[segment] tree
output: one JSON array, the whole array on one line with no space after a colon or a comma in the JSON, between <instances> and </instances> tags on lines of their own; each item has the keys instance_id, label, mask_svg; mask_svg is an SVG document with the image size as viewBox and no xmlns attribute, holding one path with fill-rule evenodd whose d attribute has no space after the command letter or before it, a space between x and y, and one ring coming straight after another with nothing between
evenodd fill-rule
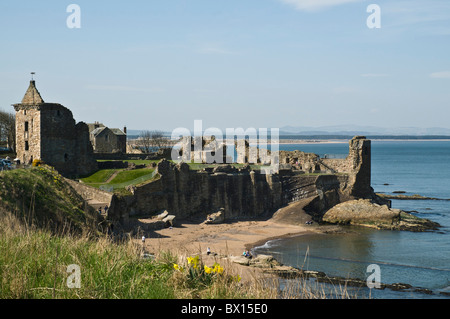
<instances>
[{"instance_id":1,"label":"tree","mask_svg":"<svg viewBox=\"0 0 450 319\"><path fill-rule=\"evenodd\" d=\"M3 111L0 111L0 143L6 143L6 145L14 151L15 149L15 115L12 113L7 112Z\"/></svg>"},{"instance_id":2,"label":"tree","mask_svg":"<svg viewBox=\"0 0 450 319\"><path fill-rule=\"evenodd\" d=\"M164 135L164 132L159 130L154 130L152 131L146 130L141 132L138 141L138 146L142 148L145 153L149 153L169 146L172 144L170 139Z\"/></svg>"}]
</instances>

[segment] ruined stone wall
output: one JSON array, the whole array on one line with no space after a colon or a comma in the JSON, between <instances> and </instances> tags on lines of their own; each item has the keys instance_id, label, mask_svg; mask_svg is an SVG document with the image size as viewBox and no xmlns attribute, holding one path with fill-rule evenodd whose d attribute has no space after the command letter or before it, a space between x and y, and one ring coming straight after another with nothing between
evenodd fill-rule
<instances>
[{"instance_id":1,"label":"ruined stone wall","mask_svg":"<svg viewBox=\"0 0 450 319\"><path fill-rule=\"evenodd\" d=\"M323 164L318 157L306 155L303 157L311 161L312 165L331 166L339 172L334 174L307 174L298 170L291 170L278 174L261 174L246 167L238 169L228 165L218 166L212 170L198 171L191 171L188 165L183 163L176 165L166 160L161 161L157 167L161 179L132 189L133 195L114 199L110 211L112 219L123 221L134 215L149 216L162 210L166 210L180 218L196 216L205 218L207 214L216 212L223 208L226 219L257 217L273 213L280 208L297 201L308 198L312 199L306 210L317 220L320 220L324 211L343 201L349 200L354 198L371 196L373 192L370 186L370 142L364 138L356 138L349 142L350 151L347 159L327 161Z\"/></svg>"},{"instance_id":2,"label":"ruined stone wall","mask_svg":"<svg viewBox=\"0 0 450 319\"><path fill-rule=\"evenodd\" d=\"M123 222L134 216L150 216L165 209L180 218L193 217L206 218L206 215L216 212L223 208L226 219L251 218L273 213L280 208L289 204L303 199L317 197L325 200L321 206L314 206L321 209L329 208L336 204L349 193L348 175L312 175L296 174L281 176L277 174L263 174L245 169L230 169L226 171L215 170L211 172L203 171L191 171L187 164L176 165L167 161L163 161L158 164L160 179L133 189L133 195L114 199L110 209L110 218Z\"/></svg>"},{"instance_id":3,"label":"ruined stone wall","mask_svg":"<svg viewBox=\"0 0 450 319\"><path fill-rule=\"evenodd\" d=\"M206 215L224 208L227 219L247 217L252 218L276 211L282 204L282 185L278 175L266 175L247 170L236 170L225 172L206 172L190 171L188 164L175 165L167 161L162 161L158 165L159 180L147 184L136 188L133 195L126 198L116 199L110 210L112 219L121 220L126 220L127 216L140 215L152 215L162 210L166 210L180 218L195 216L206 218Z\"/></svg>"},{"instance_id":4,"label":"ruined stone wall","mask_svg":"<svg viewBox=\"0 0 450 319\"><path fill-rule=\"evenodd\" d=\"M372 194L373 190L371 187L371 141L362 136L358 136L349 141L349 155L347 159L352 169L351 173L352 180L349 182L353 184L353 188L352 195L358 197L362 198L366 198Z\"/></svg>"},{"instance_id":5,"label":"ruined stone wall","mask_svg":"<svg viewBox=\"0 0 450 319\"><path fill-rule=\"evenodd\" d=\"M321 158L315 154L298 151L280 151L280 163L286 163L291 164L293 168L307 173L320 172L334 174L344 174L349 175L349 183L352 187L351 194L357 197L366 197L372 195L371 182L371 141L362 136L357 136L349 141L349 151L348 156L344 159L335 159Z\"/></svg>"},{"instance_id":6,"label":"ruined stone wall","mask_svg":"<svg viewBox=\"0 0 450 319\"><path fill-rule=\"evenodd\" d=\"M45 104L41 109L41 160L52 166L62 174L68 176L76 176L89 174L97 169L97 165L92 155L93 151L89 139L89 135L88 126L82 122L75 124L71 111L60 104Z\"/></svg>"},{"instance_id":7,"label":"ruined stone wall","mask_svg":"<svg viewBox=\"0 0 450 319\"><path fill-rule=\"evenodd\" d=\"M76 137L74 127L75 129L75 123L71 111L59 104L44 104L41 108L41 130L40 134L41 142L41 160L52 166L61 173L73 174L76 170L71 164L76 158L75 149Z\"/></svg>"},{"instance_id":8,"label":"ruined stone wall","mask_svg":"<svg viewBox=\"0 0 450 319\"><path fill-rule=\"evenodd\" d=\"M85 201L90 202L109 203L110 205L113 195L113 194L101 190L79 182L69 179L65 179L71 186Z\"/></svg>"},{"instance_id":9,"label":"ruined stone wall","mask_svg":"<svg viewBox=\"0 0 450 319\"><path fill-rule=\"evenodd\" d=\"M76 167L76 175L81 176L87 175L97 170L98 169L98 165L93 155L93 150L92 145L89 138L89 130L87 124L83 122L76 123L75 130L76 139L75 148L75 156L74 160Z\"/></svg>"},{"instance_id":10,"label":"ruined stone wall","mask_svg":"<svg viewBox=\"0 0 450 319\"><path fill-rule=\"evenodd\" d=\"M292 151L279 151L279 158L280 164L288 164L292 165L297 169L309 173L320 170L320 158L318 155L311 153L307 153L297 150Z\"/></svg>"},{"instance_id":11,"label":"ruined stone wall","mask_svg":"<svg viewBox=\"0 0 450 319\"><path fill-rule=\"evenodd\" d=\"M178 216L185 217L200 214L205 215L217 211L221 208L225 209L227 218L232 218L246 216L257 216L271 211L280 206L281 184L276 176L259 174L249 171L215 172L211 173L191 171L186 163L175 167L166 160L158 165L158 171L162 176L157 185L150 184L138 188L135 193L137 211L144 212L150 209L160 209L164 207L172 213ZM156 197L149 196L152 192Z\"/></svg>"}]
</instances>

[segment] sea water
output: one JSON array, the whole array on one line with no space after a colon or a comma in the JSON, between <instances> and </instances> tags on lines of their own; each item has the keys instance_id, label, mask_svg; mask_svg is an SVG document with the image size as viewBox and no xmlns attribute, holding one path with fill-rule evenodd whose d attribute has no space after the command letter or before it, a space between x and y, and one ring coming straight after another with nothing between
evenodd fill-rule
<instances>
[{"instance_id":1,"label":"sea water","mask_svg":"<svg viewBox=\"0 0 450 319\"><path fill-rule=\"evenodd\" d=\"M438 231L417 232L377 230L359 227L348 227L349 233L337 234L307 235L272 241L254 249L255 254L271 254L282 263L299 268L324 272L328 275L366 280L372 273L367 271L368 265L377 264L380 268L381 283L404 283L431 290L432 295L411 291L398 292L388 289L380 290L358 289L357 293L360 297L385 298L450 298L438 292L450 292L450 201L440 200L392 200L392 207L412 212L416 216L429 219L438 223L442 226ZM450 199L450 141L372 141L372 186L376 192L389 194L400 191L408 195L416 194L441 199ZM341 157L348 154L348 143L338 143L334 144L280 144L280 150L298 150L315 153L322 156L327 155Z\"/></svg>"}]
</instances>

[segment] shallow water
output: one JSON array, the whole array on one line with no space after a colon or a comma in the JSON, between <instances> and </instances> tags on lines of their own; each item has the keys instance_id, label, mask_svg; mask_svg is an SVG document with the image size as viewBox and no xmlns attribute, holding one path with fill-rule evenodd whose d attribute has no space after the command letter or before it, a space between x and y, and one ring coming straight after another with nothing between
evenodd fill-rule
<instances>
[{"instance_id":1,"label":"shallow water","mask_svg":"<svg viewBox=\"0 0 450 319\"><path fill-rule=\"evenodd\" d=\"M421 293L407 292L394 292L388 289L371 291L371 297L378 298L450 298L439 294L440 291L450 292L450 201L432 200L394 200L392 207L410 211L416 211L415 215L433 220L443 226L439 231L418 233L395 231L384 231L353 227L349 227L350 233L343 234L309 235L271 241L260 247L254 249L255 253L271 254L285 264L304 269L322 271L331 276L349 277L366 280L371 273L366 270L370 264L379 264L381 272L381 282L389 284L394 283L406 283L416 287L427 288L434 292L432 296ZM407 194L419 194L425 196L445 199L450 198L450 142L438 141L403 141L399 142L381 141L372 141L372 186L376 192L384 192L403 191ZM348 154L348 144L309 144L307 145L280 145L280 149L290 150L297 149L318 154ZM368 288L358 293L367 297Z\"/></svg>"}]
</instances>

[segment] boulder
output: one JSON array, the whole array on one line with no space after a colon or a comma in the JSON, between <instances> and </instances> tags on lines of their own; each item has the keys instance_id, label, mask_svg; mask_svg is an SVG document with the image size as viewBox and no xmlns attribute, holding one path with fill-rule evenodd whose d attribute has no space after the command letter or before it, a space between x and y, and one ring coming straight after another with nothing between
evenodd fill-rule
<instances>
[{"instance_id":1,"label":"boulder","mask_svg":"<svg viewBox=\"0 0 450 319\"><path fill-rule=\"evenodd\" d=\"M174 215L167 215L166 217L161 220L164 222L166 227L169 227L174 226L174 220L176 216Z\"/></svg>"},{"instance_id":2,"label":"boulder","mask_svg":"<svg viewBox=\"0 0 450 319\"><path fill-rule=\"evenodd\" d=\"M436 223L426 219L419 218L402 210L389 208L387 205L381 205L374 203L368 199L360 199L358 200L353 200L341 203L328 210L323 216L322 220L327 223L347 225L356 225L370 227L380 229L402 230L411 231L419 231L434 230L441 226Z\"/></svg>"},{"instance_id":3,"label":"boulder","mask_svg":"<svg viewBox=\"0 0 450 319\"><path fill-rule=\"evenodd\" d=\"M326 222L336 224L369 225L393 225L394 223L398 223L401 211L397 209L391 209L386 205L380 205L373 203L367 199L361 199L359 200L354 200L341 203L333 207L324 214L322 220Z\"/></svg>"},{"instance_id":4,"label":"boulder","mask_svg":"<svg viewBox=\"0 0 450 319\"><path fill-rule=\"evenodd\" d=\"M250 266L262 268L272 268L277 267L282 265L272 256L270 255L265 255L261 254L254 257L250 260Z\"/></svg>"},{"instance_id":5,"label":"boulder","mask_svg":"<svg viewBox=\"0 0 450 319\"><path fill-rule=\"evenodd\" d=\"M211 214L208 215L206 220L205 223L208 224L219 224L224 222L225 218L225 212L224 208L221 208L218 212Z\"/></svg>"},{"instance_id":6,"label":"boulder","mask_svg":"<svg viewBox=\"0 0 450 319\"><path fill-rule=\"evenodd\" d=\"M169 214L167 210L165 210L165 211L161 213L154 217L157 218L155 219L162 220L168 216Z\"/></svg>"},{"instance_id":7,"label":"boulder","mask_svg":"<svg viewBox=\"0 0 450 319\"><path fill-rule=\"evenodd\" d=\"M229 256L228 258L233 262L241 265L248 266L249 266L251 260L243 256Z\"/></svg>"}]
</instances>

